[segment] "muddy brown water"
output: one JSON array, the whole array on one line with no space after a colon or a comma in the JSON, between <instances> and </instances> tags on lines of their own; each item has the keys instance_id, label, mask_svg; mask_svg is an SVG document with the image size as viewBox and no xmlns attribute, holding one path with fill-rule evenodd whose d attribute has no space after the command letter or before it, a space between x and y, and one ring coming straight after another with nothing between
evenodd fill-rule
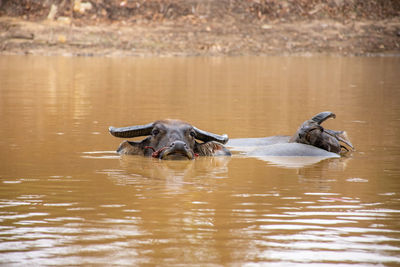
<instances>
[{"instance_id":1,"label":"muddy brown water","mask_svg":"<svg viewBox=\"0 0 400 267\"><path fill-rule=\"evenodd\" d=\"M4 266L92 265L201 266L365 266L372 265L399 266L400 260L400 57L287 57L191 58L86 58L15 56L0 56L0 263ZM316 162L304 160L294 164L288 159L250 158L235 152L231 158L200 158L193 161L162 161L134 156L120 157L113 152L122 140L109 135L107 127L142 124L163 118L179 118L207 131L229 134L230 138L257 137L292 134L302 122L318 112L326 110L334 111L338 117L323 124L329 129L346 130L357 150L347 157Z\"/></svg>"}]
</instances>

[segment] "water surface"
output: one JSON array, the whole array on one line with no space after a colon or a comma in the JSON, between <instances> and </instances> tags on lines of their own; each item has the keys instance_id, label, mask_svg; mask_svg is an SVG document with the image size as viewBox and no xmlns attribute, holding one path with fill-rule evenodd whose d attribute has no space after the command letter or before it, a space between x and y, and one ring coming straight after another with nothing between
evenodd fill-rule
<instances>
[{"instance_id":1,"label":"water surface","mask_svg":"<svg viewBox=\"0 0 400 267\"><path fill-rule=\"evenodd\" d=\"M400 59L388 57L352 58L332 57L149 58L145 59L2 56L0 61L0 263L5 266L46 265L132 265L259 266L367 266L372 265L399 266L400 257ZM245 157L237 153L230 158L202 158L192 161L163 161L135 156L120 157L113 152L122 140L108 134L107 127L143 124L164 118L178 118L189 122L201 129L221 134L228 133L231 138L291 135L303 121L324 110L334 111L338 118L323 123L328 129L346 130L357 150L347 157L295 164L287 161Z\"/></svg>"}]
</instances>

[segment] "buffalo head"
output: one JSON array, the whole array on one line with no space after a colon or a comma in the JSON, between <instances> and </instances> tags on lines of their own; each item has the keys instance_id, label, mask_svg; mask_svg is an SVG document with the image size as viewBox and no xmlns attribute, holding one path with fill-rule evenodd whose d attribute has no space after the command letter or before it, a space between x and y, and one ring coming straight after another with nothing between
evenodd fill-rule
<instances>
[{"instance_id":1,"label":"buffalo head","mask_svg":"<svg viewBox=\"0 0 400 267\"><path fill-rule=\"evenodd\" d=\"M306 144L321 148L330 152L339 153L348 151L354 149L352 144L348 139L346 133L343 131L337 131L326 129L321 126L321 123L330 118L334 118L337 116L331 112L321 112L313 117L312 119L304 122L297 131L295 135L291 137L290 142L294 142Z\"/></svg>"},{"instance_id":2,"label":"buffalo head","mask_svg":"<svg viewBox=\"0 0 400 267\"><path fill-rule=\"evenodd\" d=\"M109 130L113 136L123 138L130 138L142 136L148 136L140 142L126 141L122 142L117 151L119 154L124 154L150 156L162 159L193 159L197 156L207 156L230 155L230 151L223 146L228 140L227 135L218 135L201 130L183 121L167 119L168 120L159 120L150 124L118 128L110 127ZM200 143L195 140L203 141Z\"/></svg>"}]
</instances>

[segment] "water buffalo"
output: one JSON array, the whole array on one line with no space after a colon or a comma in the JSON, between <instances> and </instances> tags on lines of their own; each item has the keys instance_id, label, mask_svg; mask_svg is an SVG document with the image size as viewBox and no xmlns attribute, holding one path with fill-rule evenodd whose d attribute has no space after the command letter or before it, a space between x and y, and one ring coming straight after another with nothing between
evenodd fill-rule
<instances>
[{"instance_id":1,"label":"water buffalo","mask_svg":"<svg viewBox=\"0 0 400 267\"><path fill-rule=\"evenodd\" d=\"M118 128L110 127L109 131L113 136L123 138L130 138L142 136L149 136L141 141L137 142L127 140L121 143L117 151L117 153L124 154L150 156L161 159L193 159L198 156L227 156L231 155L228 149L223 146L228 140L228 135L218 135L198 129L188 123L178 120L167 119L165 120L158 120L150 124ZM197 142L196 139L203 142L201 143Z\"/></svg>"},{"instance_id":2,"label":"water buffalo","mask_svg":"<svg viewBox=\"0 0 400 267\"><path fill-rule=\"evenodd\" d=\"M300 143L314 146L325 150L331 152L337 153L346 152L354 148L344 131L336 131L328 129L323 128L321 125L324 121L330 118L336 118L335 113L329 112L322 112L316 115L310 120L305 121L299 128L295 134L295 135L290 138L289 142L294 143Z\"/></svg>"},{"instance_id":3,"label":"water buffalo","mask_svg":"<svg viewBox=\"0 0 400 267\"><path fill-rule=\"evenodd\" d=\"M353 150L353 146L347 137L345 132L326 129L320 125L327 119L336 117L334 113L329 112L322 112L316 115L302 124L293 136L276 136L261 138L244 138L231 140L227 145L232 150L243 152L248 156L261 157L267 160L269 159L265 157L291 157L295 156L306 157L314 157L329 158L336 157L349 151Z\"/></svg>"}]
</instances>

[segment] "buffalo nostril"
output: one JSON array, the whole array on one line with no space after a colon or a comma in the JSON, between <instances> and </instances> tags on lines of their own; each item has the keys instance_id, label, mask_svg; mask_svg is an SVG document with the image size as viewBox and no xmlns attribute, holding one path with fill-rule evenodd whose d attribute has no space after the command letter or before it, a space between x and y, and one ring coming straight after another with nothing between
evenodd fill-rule
<instances>
[{"instance_id":1,"label":"buffalo nostril","mask_svg":"<svg viewBox=\"0 0 400 267\"><path fill-rule=\"evenodd\" d=\"M179 141L175 141L171 143L170 146L172 148L179 150L183 150L188 148L187 144L185 142Z\"/></svg>"}]
</instances>

